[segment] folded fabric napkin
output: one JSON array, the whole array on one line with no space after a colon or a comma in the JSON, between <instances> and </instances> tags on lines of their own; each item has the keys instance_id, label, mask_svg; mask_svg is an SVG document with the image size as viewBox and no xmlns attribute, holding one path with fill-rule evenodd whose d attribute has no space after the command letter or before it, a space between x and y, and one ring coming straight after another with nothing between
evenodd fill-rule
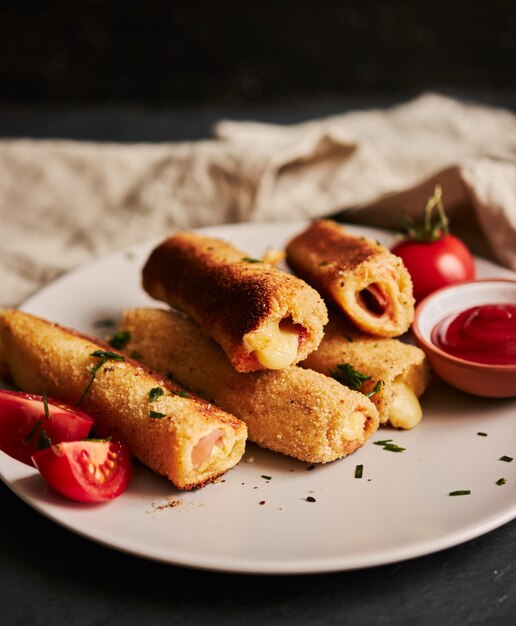
<instances>
[{"instance_id":1,"label":"folded fabric napkin","mask_svg":"<svg viewBox=\"0 0 516 626\"><path fill-rule=\"evenodd\" d=\"M437 182L441 184L452 231L465 239L474 250L516 271L516 116L505 110L465 103L430 93L391 109L352 112L288 127L252 122L219 121L214 130L214 137L203 141L153 144L122 144L20 139L0 141L0 306L14 306L63 272L119 248L147 239L163 236L174 228L189 228L225 222L307 219L341 212L347 221L397 229L403 213L418 217Z\"/></svg>"}]
</instances>

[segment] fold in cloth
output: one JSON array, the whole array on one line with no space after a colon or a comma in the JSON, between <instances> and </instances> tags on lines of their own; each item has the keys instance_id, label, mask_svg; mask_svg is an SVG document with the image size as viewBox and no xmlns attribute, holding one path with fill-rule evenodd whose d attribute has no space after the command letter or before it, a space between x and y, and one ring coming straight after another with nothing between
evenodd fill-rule
<instances>
[{"instance_id":1,"label":"fold in cloth","mask_svg":"<svg viewBox=\"0 0 516 626\"><path fill-rule=\"evenodd\" d=\"M14 306L63 272L129 244L164 235L173 229L242 221L307 219L339 212L348 221L396 229L404 213L418 218L436 182L441 183L452 231L465 239L474 251L516 270L516 116L505 110L465 103L430 93L391 109L353 112L289 126L247 122L220 121L214 128L214 137L205 141L150 144L119 144L20 139L0 141L0 306Z\"/></svg>"}]
</instances>

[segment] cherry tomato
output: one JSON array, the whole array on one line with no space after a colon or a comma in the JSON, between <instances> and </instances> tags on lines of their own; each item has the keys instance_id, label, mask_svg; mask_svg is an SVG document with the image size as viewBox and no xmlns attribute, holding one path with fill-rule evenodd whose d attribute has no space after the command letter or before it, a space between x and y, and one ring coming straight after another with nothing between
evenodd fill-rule
<instances>
[{"instance_id":1,"label":"cherry tomato","mask_svg":"<svg viewBox=\"0 0 516 626\"><path fill-rule=\"evenodd\" d=\"M473 258L469 250L462 241L453 235L447 234L434 241L421 241L406 239L397 244L392 248L392 252L402 259L413 281L413 290L416 301L420 300L437 289L450 284L471 280L475 278L475 268Z\"/></svg>"},{"instance_id":2,"label":"cherry tomato","mask_svg":"<svg viewBox=\"0 0 516 626\"><path fill-rule=\"evenodd\" d=\"M63 442L37 452L33 456L34 463L43 477L53 489L71 500L83 502L103 502L117 497L126 489L132 474L132 468L130 452L126 444L120 441L96 440Z\"/></svg>"},{"instance_id":3,"label":"cherry tomato","mask_svg":"<svg viewBox=\"0 0 516 626\"><path fill-rule=\"evenodd\" d=\"M86 438L91 430L94 420L80 409L51 399L46 400L46 408L43 396L8 390L0 390L0 449L12 457L29 465L33 465L31 457L35 452L43 447L64 441L74 441Z\"/></svg>"}]
</instances>

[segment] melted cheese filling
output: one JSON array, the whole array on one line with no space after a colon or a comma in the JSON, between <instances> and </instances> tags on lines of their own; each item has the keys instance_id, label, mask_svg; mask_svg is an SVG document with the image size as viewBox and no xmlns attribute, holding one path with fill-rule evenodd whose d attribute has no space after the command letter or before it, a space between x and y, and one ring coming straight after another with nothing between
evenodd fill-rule
<instances>
[{"instance_id":1,"label":"melted cheese filling","mask_svg":"<svg viewBox=\"0 0 516 626\"><path fill-rule=\"evenodd\" d=\"M364 435L364 429L366 418L365 414L359 410L356 410L349 414L346 424L342 429L342 436L345 440L349 441L362 440Z\"/></svg>"},{"instance_id":2,"label":"melted cheese filling","mask_svg":"<svg viewBox=\"0 0 516 626\"><path fill-rule=\"evenodd\" d=\"M392 398L391 405L389 409L388 419L392 426L405 429L410 429L417 425L422 420L422 409L418 399L414 391L403 382L401 378L397 378L392 385Z\"/></svg>"},{"instance_id":3,"label":"melted cheese filling","mask_svg":"<svg viewBox=\"0 0 516 626\"><path fill-rule=\"evenodd\" d=\"M298 332L292 322L284 320L279 324L271 322L263 326L249 335L245 339L245 345L248 350L253 352L261 365L269 369L276 370L283 369L296 361L297 357L299 338Z\"/></svg>"}]
</instances>

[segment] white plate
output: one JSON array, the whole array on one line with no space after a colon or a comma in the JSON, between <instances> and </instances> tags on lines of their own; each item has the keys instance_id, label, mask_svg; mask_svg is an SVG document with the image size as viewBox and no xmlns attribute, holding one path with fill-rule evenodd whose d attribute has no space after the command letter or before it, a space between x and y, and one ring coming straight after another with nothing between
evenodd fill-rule
<instances>
[{"instance_id":1,"label":"white plate","mask_svg":"<svg viewBox=\"0 0 516 626\"><path fill-rule=\"evenodd\" d=\"M23 500L50 519L83 536L128 553L173 564L223 571L280 574L336 571L385 564L430 553L467 541L516 518L516 464L498 460L504 455L516 458L516 400L484 400L467 396L434 379L423 400L424 420L414 431L403 432L381 429L366 446L345 459L312 469L306 464L248 445L243 461L216 483L190 493L177 492L169 482L137 464L134 479L126 493L111 503L91 506L68 503L50 491L36 471L0 453L0 474L4 482ZM111 318L118 320L124 308L153 304L140 288L140 270L154 242L117 253L63 277L26 302L24 310L93 335L106 336L111 330L95 328L96 320ZM226 225L202 230L235 243L255 257L268 248L278 248L304 224L292 223ZM478 272L482 277L511 276L515 274L479 259ZM393 236L380 230L352 227L352 231L390 244ZM387 451L372 442L388 438L407 450L400 453ZM450 491L471 489L471 495L451 497ZM354 478L356 465L363 464L363 479ZM500 487L495 482L503 476L508 482Z\"/></svg>"}]
</instances>

